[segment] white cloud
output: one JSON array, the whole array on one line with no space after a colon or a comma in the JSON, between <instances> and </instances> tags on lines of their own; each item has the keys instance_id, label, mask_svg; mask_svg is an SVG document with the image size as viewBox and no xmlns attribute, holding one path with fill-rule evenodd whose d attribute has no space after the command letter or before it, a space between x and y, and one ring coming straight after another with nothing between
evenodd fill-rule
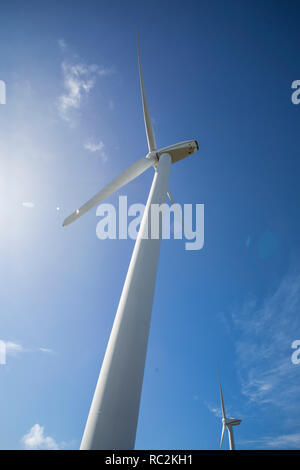
<instances>
[{"instance_id":1,"label":"white cloud","mask_svg":"<svg viewBox=\"0 0 300 470\"><path fill-rule=\"evenodd\" d=\"M64 38L60 38L59 40L58 38L58 44L62 52L64 52L65 51L67 47L67 43L65 42Z\"/></svg>"},{"instance_id":2,"label":"white cloud","mask_svg":"<svg viewBox=\"0 0 300 470\"><path fill-rule=\"evenodd\" d=\"M93 141L89 141L84 145L85 149L86 149L92 152L98 151L103 149L104 147L104 145L102 141L98 142L100 143L91 142Z\"/></svg>"},{"instance_id":3,"label":"white cloud","mask_svg":"<svg viewBox=\"0 0 300 470\"><path fill-rule=\"evenodd\" d=\"M216 407L208 403L205 403L205 404L210 412L216 416L218 418L222 418L222 412L220 407Z\"/></svg>"},{"instance_id":4,"label":"white cloud","mask_svg":"<svg viewBox=\"0 0 300 470\"><path fill-rule=\"evenodd\" d=\"M214 406L207 402L205 402L205 404L209 411L213 414L218 418L222 418L222 411L221 406ZM232 412L230 406L225 406L225 409L227 418L239 417L240 418L242 417L242 413L234 411L235 412Z\"/></svg>"},{"instance_id":5,"label":"white cloud","mask_svg":"<svg viewBox=\"0 0 300 470\"><path fill-rule=\"evenodd\" d=\"M41 347L32 349L28 348L25 348L22 344L11 341L8 341L0 340L3 345L4 343L5 347L5 355L8 356L12 356L16 357L23 353L36 352L51 353L55 352L52 349L48 348Z\"/></svg>"},{"instance_id":6,"label":"white cloud","mask_svg":"<svg viewBox=\"0 0 300 470\"><path fill-rule=\"evenodd\" d=\"M240 443L246 445L251 446L255 446L256 448L265 449L300 449L300 433L294 433L292 434L285 434L271 437L271 436L264 437L256 440L241 440Z\"/></svg>"},{"instance_id":7,"label":"white cloud","mask_svg":"<svg viewBox=\"0 0 300 470\"><path fill-rule=\"evenodd\" d=\"M104 151L105 146L103 142L102 141L96 142L92 140L88 140L84 145L84 148L89 151L94 153L95 152L99 152L99 154L104 162L107 161L107 156L105 150Z\"/></svg>"},{"instance_id":8,"label":"white cloud","mask_svg":"<svg viewBox=\"0 0 300 470\"><path fill-rule=\"evenodd\" d=\"M28 208L34 208L35 204L32 202L22 202L22 206Z\"/></svg>"},{"instance_id":9,"label":"white cloud","mask_svg":"<svg viewBox=\"0 0 300 470\"><path fill-rule=\"evenodd\" d=\"M65 61L62 64L62 69L64 80L64 84L65 92L59 97L57 105L60 117L72 125L73 121L72 111L79 109L82 103L83 98L88 95L95 85L97 76L103 76L111 73L111 70L102 68L95 64L89 65L82 63L73 64L69 62Z\"/></svg>"},{"instance_id":10,"label":"white cloud","mask_svg":"<svg viewBox=\"0 0 300 470\"><path fill-rule=\"evenodd\" d=\"M44 431L44 427L40 426L39 424L35 424L21 439L21 443L26 450L58 450L59 446L53 438L49 436L45 436Z\"/></svg>"},{"instance_id":11,"label":"white cloud","mask_svg":"<svg viewBox=\"0 0 300 470\"><path fill-rule=\"evenodd\" d=\"M47 353L52 354L54 351L52 349L40 347L39 350L40 351L44 353Z\"/></svg>"},{"instance_id":12,"label":"white cloud","mask_svg":"<svg viewBox=\"0 0 300 470\"><path fill-rule=\"evenodd\" d=\"M294 274L284 278L276 290L265 298L261 305L253 297L247 301L239 312L234 313L233 320L240 333L240 338L235 345L238 357L238 363L244 373L243 392L250 400L262 403L271 403L280 407L289 409L296 399L300 389L296 384L299 378L300 369L291 362L292 351L291 346L292 341L300 336L300 321L299 317L300 305L300 276Z\"/></svg>"},{"instance_id":13,"label":"white cloud","mask_svg":"<svg viewBox=\"0 0 300 470\"><path fill-rule=\"evenodd\" d=\"M5 344L5 350L7 355L10 355L15 356L20 353L24 352L25 350L21 344L16 343L9 341L3 341Z\"/></svg>"},{"instance_id":14,"label":"white cloud","mask_svg":"<svg viewBox=\"0 0 300 470\"><path fill-rule=\"evenodd\" d=\"M249 400L246 406L257 413L260 407L260 413L267 409L276 413L280 412L281 421L280 425L286 432L285 437L292 440L298 435L300 415L300 410L298 405L300 389L300 365L294 365L291 360L293 350L291 346L293 341L300 338L300 274L294 271L286 274L276 288L269 292L262 301L251 295L242 305L236 308L231 317L231 325L235 333L233 337L235 342L237 370L241 381L241 391ZM284 440L264 438L263 445L274 446L280 446Z\"/></svg>"}]
</instances>

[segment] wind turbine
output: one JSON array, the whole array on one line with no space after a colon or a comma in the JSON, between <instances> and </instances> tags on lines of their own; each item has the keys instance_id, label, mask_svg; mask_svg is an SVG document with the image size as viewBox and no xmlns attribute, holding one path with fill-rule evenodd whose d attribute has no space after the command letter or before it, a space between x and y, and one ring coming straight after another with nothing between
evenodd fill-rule
<instances>
[{"instance_id":1,"label":"wind turbine","mask_svg":"<svg viewBox=\"0 0 300 470\"><path fill-rule=\"evenodd\" d=\"M235 450L235 444L234 439L233 426L236 426L241 424L241 419L239 419L227 418L226 415L225 408L222 391L221 380L219 376L220 395L221 399L222 415L222 422L223 424L221 437L220 448L222 448L223 438L224 438L225 428L227 428L228 432L229 440L229 444L230 450Z\"/></svg>"},{"instance_id":2,"label":"wind turbine","mask_svg":"<svg viewBox=\"0 0 300 470\"><path fill-rule=\"evenodd\" d=\"M171 165L199 150L197 140L190 140L166 147L157 149L150 115L146 98L141 67L139 40L138 41L138 60L140 84L145 127L149 153L132 164L110 183L87 202L65 219L63 226L70 224L99 203L151 167L155 169L154 177L136 241L109 340L87 420L80 449L134 449L146 353L152 308L161 238L147 238L152 204L161 204L165 202L167 192L172 199L169 189L169 174Z\"/></svg>"}]
</instances>

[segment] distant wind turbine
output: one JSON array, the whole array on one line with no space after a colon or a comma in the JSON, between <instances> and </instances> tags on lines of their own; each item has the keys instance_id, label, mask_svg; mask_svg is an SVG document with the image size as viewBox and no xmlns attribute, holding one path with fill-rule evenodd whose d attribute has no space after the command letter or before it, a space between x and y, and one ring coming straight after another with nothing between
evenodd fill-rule
<instances>
[{"instance_id":1,"label":"distant wind turbine","mask_svg":"<svg viewBox=\"0 0 300 470\"><path fill-rule=\"evenodd\" d=\"M220 376L219 379L220 393L222 412L222 422L223 424L221 437L220 448L222 448L223 438L224 438L225 428L227 428L228 432L229 440L229 444L230 450L235 450L234 434L233 431L232 426L236 426L241 424L241 419L237 419L229 418L226 417L225 407L224 403L222 389Z\"/></svg>"},{"instance_id":2,"label":"distant wind turbine","mask_svg":"<svg viewBox=\"0 0 300 470\"><path fill-rule=\"evenodd\" d=\"M146 354L156 277L160 246L160 238L145 238L144 234L148 232L151 209L152 204L161 204L165 201L167 193L172 201L169 186L170 165L196 152L199 148L196 140L185 141L168 147L157 149L152 124L145 93L141 67L139 41L138 39L138 62L143 111L149 153L131 165L96 195L65 219L63 226L70 224L99 203L151 167L156 170L141 223L120 300L87 421L81 444L81 449L134 449Z\"/></svg>"}]
</instances>

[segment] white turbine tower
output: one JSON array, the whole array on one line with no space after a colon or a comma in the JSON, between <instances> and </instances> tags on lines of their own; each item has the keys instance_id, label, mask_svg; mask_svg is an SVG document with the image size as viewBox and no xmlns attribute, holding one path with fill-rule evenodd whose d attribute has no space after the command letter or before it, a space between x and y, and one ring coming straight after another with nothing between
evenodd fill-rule
<instances>
[{"instance_id":1,"label":"white turbine tower","mask_svg":"<svg viewBox=\"0 0 300 470\"><path fill-rule=\"evenodd\" d=\"M154 167L155 171L152 184L122 292L90 410L81 444L81 449L130 449L134 448L144 370L156 276L160 246L160 238L145 238L148 232L151 213L151 204L164 204L167 194L172 198L169 191L169 174L171 164L176 162L199 150L197 140L186 141L168 147L157 149L150 115L146 99L141 68L139 42L138 40L138 61L143 110L149 153L131 165L96 195L65 219L64 226L74 221L106 198L141 174L150 167Z\"/></svg>"},{"instance_id":2,"label":"white turbine tower","mask_svg":"<svg viewBox=\"0 0 300 470\"><path fill-rule=\"evenodd\" d=\"M221 382L220 378L219 377L220 393L222 412L222 422L223 424L221 437L220 448L222 448L223 438L224 438L225 428L227 428L228 432L229 440L229 444L230 450L235 450L235 444L234 439L233 426L235 426L240 425L241 421L241 419L237 419L229 418L226 417L225 407L223 397Z\"/></svg>"}]
</instances>

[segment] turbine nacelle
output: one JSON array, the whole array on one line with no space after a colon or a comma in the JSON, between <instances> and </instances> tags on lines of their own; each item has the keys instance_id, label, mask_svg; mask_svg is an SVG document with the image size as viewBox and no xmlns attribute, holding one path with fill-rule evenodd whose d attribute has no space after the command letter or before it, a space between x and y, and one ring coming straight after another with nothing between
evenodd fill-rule
<instances>
[{"instance_id":1,"label":"turbine nacelle","mask_svg":"<svg viewBox=\"0 0 300 470\"><path fill-rule=\"evenodd\" d=\"M242 420L240 419L226 418L224 419L223 417L222 422L224 426L224 423L227 427L227 425L231 426L235 426L240 425Z\"/></svg>"},{"instance_id":2,"label":"turbine nacelle","mask_svg":"<svg viewBox=\"0 0 300 470\"><path fill-rule=\"evenodd\" d=\"M242 420L240 419L230 419L228 420L230 425L233 426L235 426L240 425Z\"/></svg>"},{"instance_id":3,"label":"turbine nacelle","mask_svg":"<svg viewBox=\"0 0 300 470\"><path fill-rule=\"evenodd\" d=\"M180 142L176 144L156 150L150 153L156 156L157 160L159 160L159 157L164 153L170 154L173 163L177 163L176 162L185 158L199 150L199 146L197 140L187 140L189 141Z\"/></svg>"}]
</instances>

